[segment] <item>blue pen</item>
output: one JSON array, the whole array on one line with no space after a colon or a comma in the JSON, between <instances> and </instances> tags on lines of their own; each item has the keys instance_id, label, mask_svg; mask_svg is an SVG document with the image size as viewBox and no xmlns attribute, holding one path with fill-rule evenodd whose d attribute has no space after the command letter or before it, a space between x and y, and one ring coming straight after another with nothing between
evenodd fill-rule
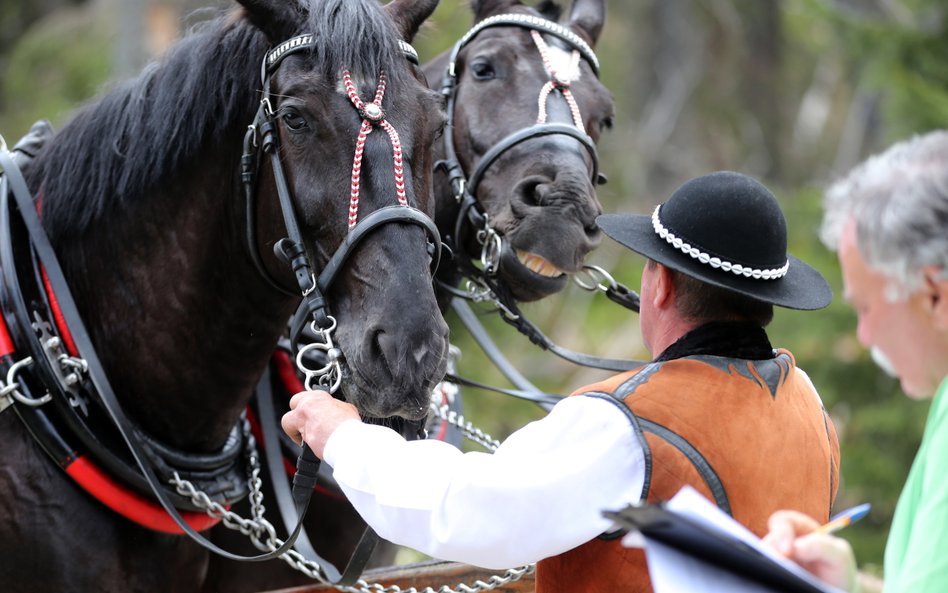
<instances>
[{"instance_id":1,"label":"blue pen","mask_svg":"<svg viewBox=\"0 0 948 593\"><path fill-rule=\"evenodd\" d=\"M864 503L841 512L834 516L830 521L816 529L814 533L833 533L861 519L868 514L871 508L871 503Z\"/></svg>"}]
</instances>

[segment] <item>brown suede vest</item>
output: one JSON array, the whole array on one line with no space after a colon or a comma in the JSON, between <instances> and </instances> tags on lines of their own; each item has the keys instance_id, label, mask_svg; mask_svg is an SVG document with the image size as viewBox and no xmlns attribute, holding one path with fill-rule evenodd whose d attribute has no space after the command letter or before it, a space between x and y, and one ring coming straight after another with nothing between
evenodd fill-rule
<instances>
[{"instance_id":1,"label":"brown suede vest","mask_svg":"<svg viewBox=\"0 0 948 593\"><path fill-rule=\"evenodd\" d=\"M791 353L779 349L776 359L760 361L699 355L649 365L580 389L575 393L621 400L634 413L630 416L645 446L647 472L643 497L651 501L670 499L684 484L690 484L758 535L766 533L766 520L777 509L797 509L823 522L828 518L838 485L839 447L836 432L809 380L797 370ZM652 591L642 550L622 547L620 540L598 538L560 555L539 562L536 577L536 593L635 593Z\"/></svg>"}]
</instances>

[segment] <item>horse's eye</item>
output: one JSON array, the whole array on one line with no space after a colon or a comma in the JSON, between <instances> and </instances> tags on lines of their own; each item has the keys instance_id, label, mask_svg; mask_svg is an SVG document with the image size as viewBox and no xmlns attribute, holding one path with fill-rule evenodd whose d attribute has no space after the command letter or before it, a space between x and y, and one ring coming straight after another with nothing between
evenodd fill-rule
<instances>
[{"instance_id":1,"label":"horse's eye","mask_svg":"<svg viewBox=\"0 0 948 593\"><path fill-rule=\"evenodd\" d=\"M286 111L281 116L283 121L288 128L293 131L302 131L308 128L307 121L298 113L294 111Z\"/></svg>"},{"instance_id":2,"label":"horse's eye","mask_svg":"<svg viewBox=\"0 0 948 593\"><path fill-rule=\"evenodd\" d=\"M484 59L480 59L473 62L470 67L473 75L476 80L491 80L495 78L496 74L492 64L488 61Z\"/></svg>"},{"instance_id":3,"label":"horse's eye","mask_svg":"<svg viewBox=\"0 0 948 593\"><path fill-rule=\"evenodd\" d=\"M614 125L614 119L611 115L600 119L600 130L612 129Z\"/></svg>"}]
</instances>

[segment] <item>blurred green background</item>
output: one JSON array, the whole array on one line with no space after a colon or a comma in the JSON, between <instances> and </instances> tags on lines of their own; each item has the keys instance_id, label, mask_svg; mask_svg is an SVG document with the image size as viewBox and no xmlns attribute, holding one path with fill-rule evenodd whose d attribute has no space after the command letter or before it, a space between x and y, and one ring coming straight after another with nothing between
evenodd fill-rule
<instances>
[{"instance_id":1,"label":"blurred green background","mask_svg":"<svg viewBox=\"0 0 948 593\"><path fill-rule=\"evenodd\" d=\"M855 338L855 315L841 300L840 276L834 257L817 241L822 187L859 161L899 139L945 125L948 120L948 44L945 0L607 0L608 19L596 50L602 64L602 79L616 97L616 127L600 142L602 169L611 181L599 191L604 210L646 212L688 178L717 169L737 170L760 178L779 195L788 217L793 253L817 266L829 279L838 298L828 309L813 314L779 310L770 331L774 344L791 350L816 384L836 422L843 448L842 481L837 508L869 500L874 505L870 517L842 533L853 543L861 562L878 567L897 495L919 442L928 404L906 399L896 382L879 372ZM77 105L138 71L192 25L230 2L179 0L4 0L0 7L0 132L11 144L39 117L60 126ZM572 286L561 294L523 309L557 344L604 357L645 358L635 316L604 298ZM519 370L544 390L563 394L606 375L602 372L576 367L536 348L488 311L480 311L492 335ZM537 406L490 393L465 389L466 418L499 439L542 413ZM460 0L444 0L414 43L424 60L450 48L472 23L468 4ZM453 317L452 341L461 348L460 373L468 378L509 387ZM637 289L642 260L608 242L589 258L628 286Z\"/></svg>"}]
</instances>

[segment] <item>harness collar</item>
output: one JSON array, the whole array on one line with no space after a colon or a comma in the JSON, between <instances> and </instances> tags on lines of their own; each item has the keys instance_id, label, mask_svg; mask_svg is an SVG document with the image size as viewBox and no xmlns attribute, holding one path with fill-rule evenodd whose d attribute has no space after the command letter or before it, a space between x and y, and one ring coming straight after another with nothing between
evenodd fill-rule
<instances>
[{"instance_id":1,"label":"harness collar","mask_svg":"<svg viewBox=\"0 0 948 593\"><path fill-rule=\"evenodd\" d=\"M23 223L19 223L9 196L19 185L11 185L11 178L18 174L15 163L7 152L0 156L3 174L0 190L0 265L0 300L3 304L3 314L0 318L0 368L11 392L18 393L8 403L26 425L40 446L78 485L115 512L147 528L168 533L183 533L163 507L147 496L151 491L147 479L139 473L134 461L117 452L124 449L122 441L104 407L96 384L88 374L88 358L95 353L85 352L86 358L79 358L80 352L60 302L53 290L54 281ZM207 488L207 492L221 504L228 505L246 495L247 487L239 457L244 442L239 437L229 443L220 457L176 451L153 440L142 449L164 465L163 478L179 470ZM205 530L217 522L166 486L165 493L180 510L183 520L195 530ZM141 430L128 426L141 439Z\"/></svg>"}]
</instances>

